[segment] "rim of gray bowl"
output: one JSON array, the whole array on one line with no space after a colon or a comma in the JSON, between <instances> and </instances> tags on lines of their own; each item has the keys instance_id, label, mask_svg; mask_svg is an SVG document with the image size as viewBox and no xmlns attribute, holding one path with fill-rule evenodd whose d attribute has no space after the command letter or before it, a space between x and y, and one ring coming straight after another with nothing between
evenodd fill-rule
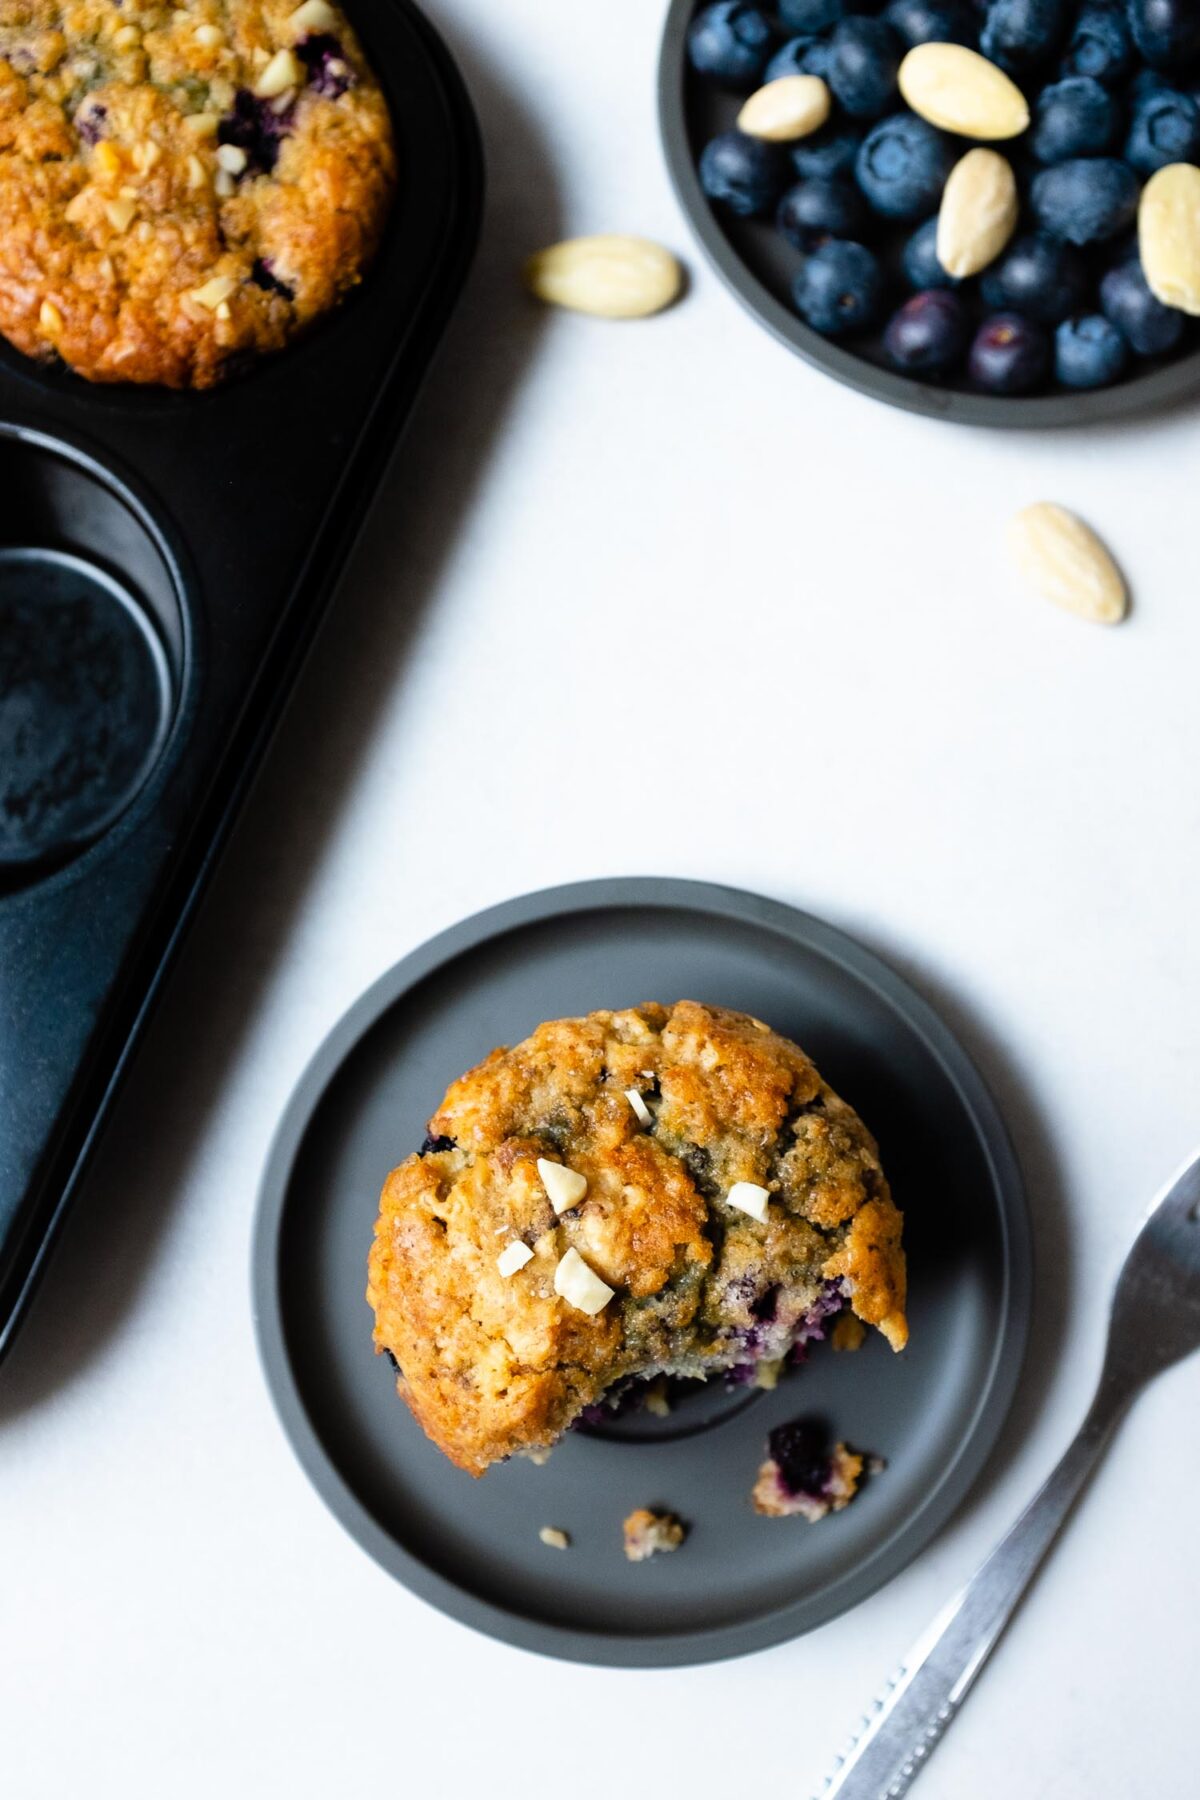
<instances>
[{"instance_id":1,"label":"rim of gray bowl","mask_svg":"<svg viewBox=\"0 0 1200 1800\"><path fill-rule=\"evenodd\" d=\"M688 122L687 32L699 0L672 0L664 31L658 71L658 103L660 131L669 175L686 219L716 272L758 322L805 361L862 394L914 413L961 424L1014 428L1083 426L1137 416L1181 402L1200 390L1200 347L1174 361L1099 390L1005 398L928 384L882 367L813 331L771 293L740 255L701 188L696 167L696 152Z\"/></svg>"}]
</instances>

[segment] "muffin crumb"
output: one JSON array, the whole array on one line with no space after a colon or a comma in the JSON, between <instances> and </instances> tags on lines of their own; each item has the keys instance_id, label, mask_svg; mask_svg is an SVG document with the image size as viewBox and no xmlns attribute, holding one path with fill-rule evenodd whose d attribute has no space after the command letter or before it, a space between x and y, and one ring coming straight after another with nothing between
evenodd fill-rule
<instances>
[{"instance_id":1,"label":"muffin crumb","mask_svg":"<svg viewBox=\"0 0 1200 1800\"><path fill-rule=\"evenodd\" d=\"M686 1535L686 1528L674 1514L640 1507L630 1514L623 1522L623 1540L625 1557L632 1562L641 1562L659 1553L672 1552L681 1546Z\"/></svg>"}]
</instances>

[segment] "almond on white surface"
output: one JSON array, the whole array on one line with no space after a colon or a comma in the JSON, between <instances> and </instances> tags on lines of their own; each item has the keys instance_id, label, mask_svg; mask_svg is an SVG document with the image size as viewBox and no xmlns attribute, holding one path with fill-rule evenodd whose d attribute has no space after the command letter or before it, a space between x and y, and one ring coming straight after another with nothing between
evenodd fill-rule
<instances>
[{"instance_id":1,"label":"almond on white surface","mask_svg":"<svg viewBox=\"0 0 1200 1800\"><path fill-rule=\"evenodd\" d=\"M768 83L749 96L740 111L737 120L738 129L746 135L773 142L796 141L810 135L827 121L831 108L831 97L826 83L818 76L800 74L782 77Z\"/></svg>"},{"instance_id":2,"label":"almond on white surface","mask_svg":"<svg viewBox=\"0 0 1200 1800\"><path fill-rule=\"evenodd\" d=\"M732 1207L743 1212L760 1222L765 1221L770 1197L769 1190L758 1185L745 1181L740 1181L733 1184L726 1197L727 1203Z\"/></svg>"},{"instance_id":3,"label":"almond on white surface","mask_svg":"<svg viewBox=\"0 0 1200 1800\"><path fill-rule=\"evenodd\" d=\"M898 77L901 94L913 111L936 127L970 138L987 141L1009 139L1026 130L1031 120L1027 100L1019 87L998 67L976 51L960 45L930 42L913 47L902 60Z\"/></svg>"},{"instance_id":4,"label":"almond on white surface","mask_svg":"<svg viewBox=\"0 0 1200 1800\"><path fill-rule=\"evenodd\" d=\"M1154 172L1141 194L1138 219L1139 249L1143 270L1152 292L1164 304L1200 317L1200 167L1178 162Z\"/></svg>"},{"instance_id":5,"label":"almond on white surface","mask_svg":"<svg viewBox=\"0 0 1200 1800\"><path fill-rule=\"evenodd\" d=\"M602 234L566 240L535 254L526 262L524 274L527 287L538 298L547 303L596 316L618 319L642 318L663 310L677 298L683 286L683 270L677 259L662 246L637 236Z\"/></svg>"},{"instance_id":6,"label":"almond on white surface","mask_svg":"<svg viewBox=\"0 0 1200 1800\"><path fill-rule=\"evenodd\" d=\"M1125 617L1129 605L1125 583L1110 553L1092 529L1067 509L1052 503L1037 503L1022 510L1011 521L1008 534L1010 550L1023 577L1045 598L1093 623L1116 624Z\"/></svg>"},{"instance_id":7,"label":"almond on white surface","mask_svg":"<svg viewBox=\"0 0 1200 1800\"><path fill-rule=\"evenodd\" d=\"M985 269L1006 247L1017 227L1020 205L1015 175L1007 158L992 149L977 147L967 152L952 169L944 189L937 223L936 258L946 272L956 278L967 278Z\"/></svg>"},{"instance_id":8,"label":"almond on white surface","mask_svg":"<svg viewBox=\"0 0 1200 1800\"><path fill-rule=\"evenodd\" d=\"M587 1178L579 1172L547 1159L538 1158L537 1169L547 1195L556 1214L560 1215L579 1203L587 1192Z\"/></svg>"},{"instance_id":9,"label":"almond on white surface","mask_svg":"<svg viewBox=\"0 0 1200 1800\"><path fill-rule=\"evenodd\" d=\"M598 1315L615 1293L583 1260L575 1249L571 1247L561 1258L555 1270L554 1283L555 1292L572 1306L590 1316Z\"/></svg>"}]
</instances>

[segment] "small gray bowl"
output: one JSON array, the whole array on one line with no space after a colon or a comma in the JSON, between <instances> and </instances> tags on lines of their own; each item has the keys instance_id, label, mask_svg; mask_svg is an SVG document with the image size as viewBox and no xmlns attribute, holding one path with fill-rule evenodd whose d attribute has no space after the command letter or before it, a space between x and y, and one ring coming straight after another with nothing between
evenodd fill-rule
<instances>
[{"instance_id":1,"label":"small gray bowl","mask_svg":"<svg viewBox=\"0 0 1200 1800\"><path fill-rule=\"evenodd\" d=\"M877 338L851 349L821 336L802 321L791 306L789 291L798 256L766 222L718 214L701 189L696 164L704 143L717 132L733 128L743 96L723 92L695 75L688 63L685 38L699 0L672 0L666 23L659 68L658 98L661 134L669 173L686 217L716 271L759 322L806 361L860 392L915 413L965 424L1010 427L1077 426L1140 414L1180 401L1200 389L1200 347L1166 362L1146 363L1144 371L1104 389L1004 398L920 380L887 367Z\"/></svg>"}]
</instances>

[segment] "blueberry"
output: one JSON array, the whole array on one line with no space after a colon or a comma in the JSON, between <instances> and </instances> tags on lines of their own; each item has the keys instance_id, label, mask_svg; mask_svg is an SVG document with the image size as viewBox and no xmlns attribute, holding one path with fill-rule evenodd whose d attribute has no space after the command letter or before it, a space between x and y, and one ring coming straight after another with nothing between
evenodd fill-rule
<instances>
[{"instance_id":1,"label":"blueberry","mask_svg":"<svg viewBox=\"0 0 1200 1800\"><path fill-rule=\"evenodd\" d=\"M896 95L898 69L904 52L903 42L885 21L875 18L857 16L843 20L831 35L827 80L838 103L851 118L876 119L887 110Z\"/></svg>"},{"instance_id":2,"label":"blueberry","mask_svg":"<svg viewBox=\"0 0 1200 1800\"><path fill-rule=\"evenodd\" d=\"M1195 161L1200 151L1200 108L1192 96L1161 89L1144 95L1135 105L1125 151L1126 160L1140 173L1148 175L1170 163Z\"/></svg>"},{"instance_id":3,"label":"blueberry","mask_svg":"<svg viewBox=\"0 0 1200 1800\"><path fill-rule=\"evenodd\" d=\"M791 1494L806 1494L819 1499L824 1496L830 1478L830 1463L825 1435L819 1426L806 1420L796 1420L774 1427L768 1435L768 1452L778 1469L783 1484Z\"/></svg>"},{"instance_id":4,"label":"blueberry","mask_svg":"<svg viewBox=\"0 0 1200 1800\"><path fill-rule=\"evenodd\" d=\"M1050 345L1043 327L1015 313L999 313L985 320L971 346L968 364L971 379L979 386L993 393L1007 395L1027 394L1042 384L1050 366Z\"/></svg>"},{"instance_id":5,"label":"blueberry","mask_svg":"<svg viewBox=\"0 0 1200 1800\"><path fill-rule=\"evenodd\" d=\"M1128 72L1132 61L1132 47L1128 27L1121 11L1094 6L1084 10L1075 22L1063 62L1063 73L1090 77L1107 83L1119 80Z\"/></svg>"},{"instance_id":6,"label":"blueberry","mask_svg":"<svg viewBox=\"0 0 1200 1800\"><path fill-rule=\"evenodd\" d=\"M878 261L868 249L855 242L832 240L807 257L793 283L793 296L798 311L811 327L827 336L843 336L872 324L879 314L883 291L883 279Z\"/></svg>"},{"instance_id":7,"label":"blueberry","mask_svg":"<svg viewBox=\"0 0 1200 1800\"><path fill-rule=\"evenodd\" d=\"M81 142L88 146L94 146L104 134L104 122L107 117L107 108L90 96L75 114L75 126Z\"/></svg>"},{"instance_id":8,"label":"blueberry","mask_svg":"<svg viewBox=\"0 0 1200 1800\"><path fill-rule=\"evenodd\" d=\"M295 54L307 72L308 84L323 98L337 99L354 84L355 77L347 61L340 41L331 33L318 33L303 39L295 48Z\"/></svg>"},{"instance_id":9,"label":"blueberry","mask_svg":"<svg viewBox=\"0 0 1200 1800\"><path fill-rule=\"evenodd\" d=\"M830 124L808 138L799 141L790 147L791 158L797 173L804 179L830 176L844 172L852 172L862 139L862 133L856 129Z\"/></svg>"},{"instance_id":10,"label":"blueberry","mask_svg":"<svg viewBox=\"0 0 1200 1800\"><path fill-rule=\"evenodd\" d=\"M219 144L231 144L243 150L247 158L247 173L269 173L274 167L278 157L280 140L290 132L292 111L290 107L281 114L275 113L269 101L257 98L248 90L242 89L235 94L232 114L222 119L218 126L217 139Z\"/></svg>"},{"instance_id":11,"label":"blueberry","mask_svg":"<svg viewBox=\"0 0 1200 1800\"><path fill-rule=\"evenodd\" d=\"M961 285L959 279L948 274L939 262L936 252L938 221L935 216L923 222L908 240L903 250L903 267L905 276L911 286L918 291L934 288L955 288Z\"/></svg>"},{"instance_id":12,"label":"blueberry","mask_svg":"<svg viewBox=\"0 0 1200 1800\"><path fill-rule=\"evenodd\" d=\"M928 42L945 42L976 47L978 39L977 28L968 6L961 0L892 0L882 16L908 47Z\"/></svg>"},{"instance_id":13,"label":"blueberry","mask_svg":"<svg viewBox=\"0 0 1200 1800\"><path fill-rule=\"evenodd\" d=\"M780 203L777 215L778 228L786 239L798 248L809 252L829 238L855 238L867 224L867 209L860 191L848 176L815 176L790 188Z\"/></svg>"},{"instance_id":14,"label":"blueberry","mask_svg":"<svg viewBox=\"0 0 1200 1800\"><path fill-rule=\"evenodd\" d=\"M944 289L933 289L914 295L899 308L887 325L883 346L891 361L900 369L914 373L944 372L959 362L965 350L969 334L968 316L961 296Z\"/></svg>"},{"instance_id":15,"label":"blueberry","mask_svg":"<svg viewBox=\"0 0 1200 1800\"><path fill-rule=\"evenodd\" d=\"M856 177L873 209L887 217L916 221L935 210L956 154L947 138L915 114L902 112L882 121L871 130L857 154Z\"/></svg>"},{"instance_id":16,"label":"blueberry","mask_svg":"<svg viewBox=\"0 0 1200 1800\"><path fill-rule=\"evenodd\" d=\"M1135 174L1126 162L1110 157L1095 157L1065 161L1039 172L1032 184L1031 197L1034 214L1046 231L1080 245L1111 238L1130 226L1136 214L1140 190Z\"/></svg>"},{"instance_id":17,"label":"blueberry","mask_svg":"<svg viewBox=\"0 0 1200 1800\"><path fill-rule=\"evenodd\" d=\"M1127 0L1126 16L1135 45L1145 61L1155 68L1176 70L1200 56L1200 10L1194 0Z\"/></svg>"},{"instance_id":18,"label":"blueberry","mask_svg":"<svg viewBox=\"0 0 1200 1800\"><path fill-rule=\"evenodd\" d=\"M800 60L800 71L824 79L828 78L832 54L831 42L827 39L814 39Z\"/></svg>"},{"instance_id":19,"label":"blueberry","mask_svg":"<svg viewBox=\"0 0 1200 1800\"><path fill-rule=\"evenodd\" d=\"M1135 353L1142 357L1164 354L1176 347L1184 331L1185 320L1182 312L1164 305L1150 291L1139 261L1130 259L1111 268L1100 283L1100 299L1103 312L1110 322L1118 327Z\"/></svg>"},{"instance_id":20,"label":"blueberry","mask_svg":"<svg viewBox=\"0 0 1200 1800\"><path fill-rule=\"evenodd\" d=\"M290 301L294 298L294 289L277 277L269 260L257 257L252 264L250 279L253 284L266 291L273 292ZM427 1136L421 1154L427 1153L430 1148L447 1149L455 1147L452 1139L433 1140Z\"/></svg>"},{"instance_id":21,"label":"blueberry","mask_svg":"<svg viewBox=\"0 0 1200 1800\"><path fill-rule=\"evenodd\" d=\"M1042 163L1054 163L1101 152L1108 148L1117 130L1119 117L1117 104L1104 85L1089 77L1072 76L1043 89L1036 102L1035 120L1030 142L1034 154Z\"/></svg>"},{"instance_id":22,"label":"blueberry","mask_svg":"<svg viewBox=\"0 0 1200 1800\"><path fill-rule=\"evenodd\" d=\"M759 216L770 212L776 204L787 179L788 161L777 146L735 131L729 131L714 138L706 146L700 158L699 171L701 185L706 195L740 217Z\"/></svg>"},{"instance_id":23,"label":"blueberry","mask_svg":"<svg viewBox=\"0 0 1200 1800\"><path fill-rule=\"evenodd\" d=\"M709 5L697 14L688 32L688 51L693 67L702 74L731 87L752 86L759 80L775 44L774 30L765 14L740 0L722 0L717 4Z\"/></svg>"},{"instance_id":24,"label":"blueberry","mask_svg":"<svg viewBox=\"0 0 1200 1800\"><path fill-rule=\"evenodd\" d=\"M1066 320L1058 326L1055 339L1055 373L1061 385L1074 389L1092 389L1109 385L1121 377L1128 360L1128 346L1120 330L1103 315L1093 314Z\"/></svg>"},{"instance_id":25,"label":"blueberry","mask_svg":"<svg viewBox=\"0 0 1200 1800\"><path fill-rule=\"evenodd\" d=\"M430 1154L442 1153L456 1148L456 1142L452 1137L444 1136L435 1136L427 1134L423 1142L419 1154L423 1156ZM268 285L260 281L258 285ZM255 266L256 270L259 266L256 262Z\"/></svg>"},{"instance_id":26,"label":"blueberry","mask_svg":"<svg viewBox=\"0 0 1200 1800\"><path fill-rule=\"evenodd\" d=\"M1010 73L1020 74L1036 66L1050 55L1063 34L1067 15L1067 0L990 0L980 41L980 49L984 55Z\"/></svg>"},{"instance_id":27,"label":"blueberry","mask_svg":"<svg viewBox=\"0 0 1200 1800\"><path fill-rule=\"evenodd\" d=\"M768 82L799 74L812 72L806 65L805 58L817 40L810 36L803 35L791 38L781 46L766 66L764 80Z\"/></svg>"},{"instance_id":28,"label":"blueberry","mask_svg":"<svg viewBox=\"0 0 1200 1800\"><path fill-rule=\"evenodd\" d=\"M779 0L777 9L780 20L786 30L793 33L818 33L840 21L847 11L846 0Z\"/></svg>"},{"instance_id":29,"label":"blueberry","mask_svg":"<svg viewBox=\"0 0 1200 1800\"><path fill-rule=\"evenodd\" d=\"M1089 291L1089 271L1081 254L1067 243L1045 234L1029 234L1018 237L986 272L981 283L982 298L989 308L999 311L1016 311L1039 323L1056 324L1081 309Z\"/></svg>"}]
</instances>

